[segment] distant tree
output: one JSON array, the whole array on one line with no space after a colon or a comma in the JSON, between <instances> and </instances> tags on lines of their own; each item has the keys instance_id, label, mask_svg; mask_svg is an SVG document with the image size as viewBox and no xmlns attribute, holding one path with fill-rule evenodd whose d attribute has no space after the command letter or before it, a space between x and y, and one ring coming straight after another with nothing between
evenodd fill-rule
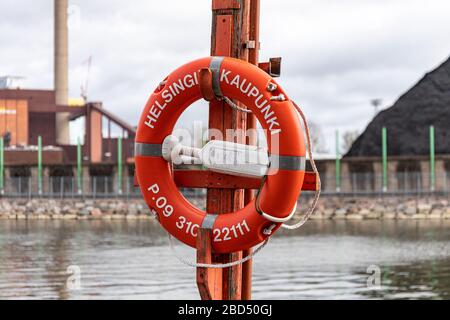
<instances>
[{"instance_id":1,"label":"distant tree","mask_svg":"<svg viewBox=\"0 0 450 320\"><path fill-rule=\"evenodd\" d=\"M319 152L324 153L328 152L323 132L320 126L316 123L310 120L308 124L309 128L312 147L315 152Z\"/></svg>"},{"instance_id":2,"label":"distant tree","mask_svg":"<svg viewBox=\"0 0 450 320\"><path fill-rule=\"evenodd\" d=\"M350 130L343 133L343 141L342 145L344 153L344 154L348 152L355 141L358 138L359 134L358 130Z\"/></svg>"}]
</instances>

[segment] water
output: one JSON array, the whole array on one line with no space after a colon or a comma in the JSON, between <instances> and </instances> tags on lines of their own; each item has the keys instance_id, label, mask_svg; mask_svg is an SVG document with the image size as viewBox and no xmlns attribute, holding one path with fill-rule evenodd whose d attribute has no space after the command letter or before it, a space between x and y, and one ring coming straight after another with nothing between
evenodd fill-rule
<instances>
[{"instance_id":1,"label":"water","mask_svg":"<svg viewBox=\"0 0 450 320\"><path fill-rule=\"evenodd\" d=\"M450 221L437 221L311 221L300 231L278 233L262 253L255 258L253 298L260 299L450 299ZM180 263L172 256L166 235L154 221L0 221L0 299L199 299L195 283L195 270ZM81 273L81 290L68 290L67 283L69 266L79 266ZM378 267L380 272L381 287L367 287L369 277ZM193 258L193 250L179 247L179 251Z\"/></svg>"}]
</instances>

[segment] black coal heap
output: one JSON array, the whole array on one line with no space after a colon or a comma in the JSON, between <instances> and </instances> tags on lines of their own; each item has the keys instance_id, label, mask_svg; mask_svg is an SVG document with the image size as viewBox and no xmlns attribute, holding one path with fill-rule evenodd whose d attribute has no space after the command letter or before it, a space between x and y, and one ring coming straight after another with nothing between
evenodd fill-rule
<instances>
[{"instance_id":1,"label":"black coal heap","mask_svg":"<svg viewBox=\"0 0 450 320\"><path fill-rule=\"evenodd\" d=\"M381 156L381 132L383 125L388 129L388 155L429 155L429 125L435 126L436 148L436 154L450 154L450 58L436 69L428 73L413 87L399 98L393 106L379 113L368 126L363 133L354 143L346 156Z\"/></svg>"}]
</instances>

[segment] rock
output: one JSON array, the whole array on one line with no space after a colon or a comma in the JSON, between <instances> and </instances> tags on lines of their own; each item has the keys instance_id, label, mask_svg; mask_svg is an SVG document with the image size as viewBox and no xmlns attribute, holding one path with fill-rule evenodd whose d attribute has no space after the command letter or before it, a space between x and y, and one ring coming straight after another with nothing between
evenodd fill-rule
<instances>
[{"instance_id":1,"label":"rock","mask_svg":"<svg viewBox=\"0 0 450 320\"><path fill-rule=\"evenodd\" d=\"M441 208L437 207L433 209L432 210L430 213L430 214L441 215L444 213L444 208Z\"/></svg>"},{"instance_id":2,"label":"rock","mask_svg":"<svg viewBox=\"0 0 450 320\"><path fill-rule=\"evenodd\" d=\"M82 202L76 202L75 204L75 208L77 209L81 209L85 207L85 204Z\"/></svg>"},{"instance_id":3,"label":"rock","mask_svg":"<svg viewBox=\"0 0 450 320\"><path fill-rule=\"evenodd\" d=\"M393 206L389 206L391 205L387 206L386 206L384 211L382 212L383 214L387 212L393 213L396 212L396 208Z\"/></svg>"},{"instance_id":4,"label":"rock","mask_svg":"<svg viewBox=\"0 0 450 320\"><path fill-rule=\"evenodd\" d=\"M443 217L442 213L432 213L434 212L430 213L427 217L430 219L441 219Z\"/></svg>"},{"instance_id":5,"label":"rock","mask_svg":"<svg viewBox=\"0 0 450 320\"><path fill-rule=\"evenodd\" d=\"M337 216L345 216L347 214L348 210L345 208L342 208L335 210L334 214Z\"/></svg>"},{"instance_id":6,"label":"rock","mask_svg":"<svg viewBox=\"0 0 450 320\"><path fill-rule=\"evenodd\" d=\"M78 216L88 216L90 213L91 212L87 209L82 209L78 212Z\"/></svg>"},{"instance_id":7,"label":"rock","mask_svg":"<svg viewBox=\"0 0 450 320\"><path fill-rule=\"evenodd\" d=\"M411 216L412 219L426 219L427 217L427 215L422 213L418 213L416 214Z\"/></svg>"},{"instance_id":8,"label":"rock","mask_svg":"<svg viewBox=\"0 0 450 320\"><path fill-rule=\"evenodd\" d=\"M16 207L16 212L25 212L27 211L27 207L22 205L20 205Z\"/></svg>"},{"instance_id":9,"label":"rock","mask_svg":"<svg viewBox=\"0 0 450 320\"><path fill-rule=\"evenodd\" d=\"M6 211L11 211L12 209L12 208L11 204L7 201L3 201L2 204L2 208Z\"/></svg>"},{"instance_id":10,"label":"rock","mask_svg":"<svg viewBox=\"0 0 450 320\"><path fill-rule=\"evenodd\" d=\"M397 215L396 213L389 212L387 212L382 215L383 219L394 219L398 216Z\"/></svg>"},{"instance_id":11,"label":"rock","mask_svg":"<svg viewBox=\"0 0 450 320\"><path fill-rule=\"evenodd\" d=\"M365 216L366 219L380 219L382 215L381 213L377 212L373 212Z\"/></svg>"},{"instance_id":12,"label":"rock","mask_svg":"<svg viewBox=\"0 0 450 320\"><path fill-rule=\"evenodd\" d=\"M417 212L417 211L416 207L407 207L404 212L407 215L411 216L416 214Z\"/></svg>"},{"instance_id":13,"label":"rock","mask_svg":"<svg viewBox=\"0 0 450 320\"><path fill-rule=\"evenodd\" d=\"M134 207L130 208L129 208L127 212L128 215L136 215L138 214L138 210Z\"/></svg>"},{"instance_id":14,"label":"rock","mask_svg":"<svg viewBox=\"0 0 450 320\"><path fill-rule=\"evenodd\" d=\"M358 213L359 215L364 216L369 215L371 212L369 209L365 208L361 209L360 209Z\"/></svg>"},{"instance_id":15,"label":"rock","mask_svg":"<svg viewBox=\"0 0 450 320\"><path fill-rule=\"evenodd\" d=\"M431 209L432 209L432 205L427 203L418 203L417 208L418 213L421 214L426 214L430 213Z\"/></svg>"},{"instance_id":16,"label":"rock","mask_svg":"<svg viewBox=\"0 0 450 320\"><path fill-rule=\"evenodd\" d=\"M364 216L360 214L348 214L346 217L346 219L353 220L363 220L364 218Z\"/></svg>"},{"instance_id":17,"label":"rock","mask_svg":"<svg viewBox=\"0 0 450 320\"><path fill-rule=\"evenodd\" d=\"M432 209L431 213L428 216L429 219L441 219L444 212L445 211L441 208L435 207L437 208Z\"/></svg>"},{"instance_id":18,"label":"rock","mask_svg":"<svg viewBox=\"0 0 450 320\"><path fill-rule=\"evenodd\" d=\"M75 214L65 214L64 216L63 214L63 219L66 220L73 220L77 219L77 215Z\"/></svg>"},{"instance_id":19,"label":"rock","mask_svg":"<svg viewBox=\"0 0 450 320\"><path fill-rule=\"evenodd\" d=\"M90 211L90 215L94 217L100 217L102 216L102 212L101 210L97 208L94 208Z\"/></svg>"},{"instance_id":20,"label":"rock","mask_svg":"<svg viewBox=\"0 0 450 320\"><path fill-rule=\"evenodd\" d=\"M72 208L73 207L67 205L62 208L62 213L69 213L69 212Z\"/></svg>"},{"instance_id":21,"label":"rock","mask_svg":"<svg viewBox=\"0 0 450 320\"><path fill-rule=\"evenodd\" d=\"M334 210L330 208L328 208L323 211L323 215L327 218L328 218L334 215Z\"/></svg>"},{"instance_id":22,"label":"rock","mask_svg":"<svg viewBox=\"0 0 450 320\"><path fill-rule=\"evenodd\" d=\"M380 213L384 213L386 210L384 206L379 204L378 204L376 205L375 205L372 211L373 212Z\"/></svg>"}]
</instances>

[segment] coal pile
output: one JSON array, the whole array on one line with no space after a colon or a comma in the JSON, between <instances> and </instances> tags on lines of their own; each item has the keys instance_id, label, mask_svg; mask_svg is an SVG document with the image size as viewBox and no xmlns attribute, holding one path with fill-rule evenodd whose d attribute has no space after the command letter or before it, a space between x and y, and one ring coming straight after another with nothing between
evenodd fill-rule
<instances>
[{"instance_id":1,"label":"coal pile","mask_svg":"<svg viewBox=\"0 0 450 320\"><path fill-rule=\"evenodd\" d=\"M381 138L381 132L383 125L388 129L388 155L400 156L425 155L429 154L429 125L435 126L436 154L450 154L450 58L436 69L428 73L413 87L399 98L394 105L378 114L354 143L346 156L356 157L361 156L381 156L382 151Z\"/></svg>"}]
</instances>

